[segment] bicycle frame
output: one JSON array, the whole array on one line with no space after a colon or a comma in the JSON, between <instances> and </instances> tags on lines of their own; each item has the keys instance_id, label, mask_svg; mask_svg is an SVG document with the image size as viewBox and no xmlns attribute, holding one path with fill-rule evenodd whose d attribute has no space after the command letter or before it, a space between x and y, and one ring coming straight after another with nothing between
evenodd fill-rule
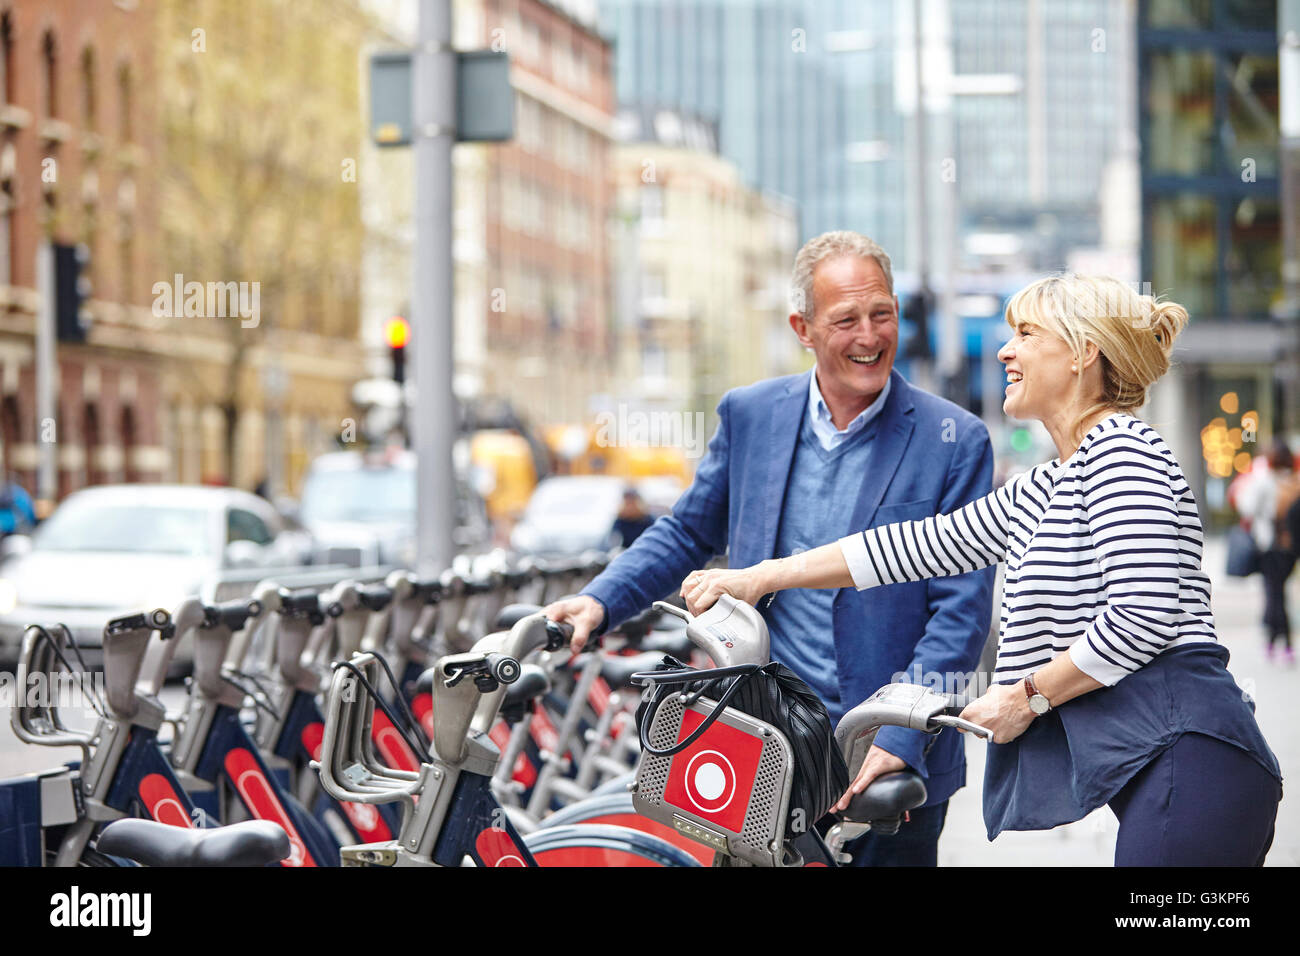
<instances>
[{"instance_id":1,"label":"bicycle frame","mask_svg":"<svg viewBox=\"0 0 1300 956\"><path fill-rule=\"evenodd\" d=\"M172 747L171 761L183 781L200 781L217 788L222 800L232 792L251 816L280 824L289 836L292 851L282 866L330 866L338 864L338 845L322 825L290 798L271 772L240 716L245 693L222 676L222 666L233 634L227 621L202 622L194 631L195 649L194 682L184 725ZM218 810L221 820L230 819L229 810L219 802Z\"/></svg>"}]
</instances>

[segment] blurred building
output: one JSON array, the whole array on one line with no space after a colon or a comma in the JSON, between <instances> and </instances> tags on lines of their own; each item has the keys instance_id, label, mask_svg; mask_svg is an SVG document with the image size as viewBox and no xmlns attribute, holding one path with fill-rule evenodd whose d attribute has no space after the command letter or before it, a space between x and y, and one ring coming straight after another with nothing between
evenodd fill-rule
<instances>
[{"instance_id":1,"label":"blurred building","mask_svg":"<svg viewBox=\"0 0 1300 956\"><path fill-rule=\"evenodd\" d=\"M917 5L889 0L670 0L600 0L604 23L617 43L617 87L620 104L654 103L718 122L721 154L737 163L746 182L793 197L799 205L802 239L839 227L868 233L890 251L899 269L919 270L917 174L921 167L915 126L918 50L926 116L927 268L1061 268L1071 248L1099 246L1099 193L1107 167L1122 150L1135 157L1132 117L1116 107L1125 87L1132 0L917 0Z\"/></svg>"},{"instance_id":2,"label":"blurred building","mask_svg":"<svg viewBox=\"0 0 1300 956\"><path fill-rule=\"evenodd\" d=\"M555 4L529 0L484 0L478 46L508 50L512 64L512 83L516 92L516 134L513 142L477 147L483 153L483 283L464 294L483 296L478 311L486 335L478 377L483 395L507 398L536 424L583 421L592 416L591 396L607 393L612 384L611 279L613 265L608 231L613 208L613 190L610 176L614 101L611 45L596 32L592 12L580 4Z\"/></svg>"},{"instance_id":3,"label":"blurred building","mask_svg":"<svg viewBox=\"0 0 1300 956\"><path fill-rule=\"evenodd\" d=\"M156 70L152 42L156 12L154 0L110 2L103 0L17 0L0 5L0 376L0 422L4 462L32 492L59 496L90 483L127 480L156 480L166 472L167 459L158 415L165 371L161 355L141 345L155 340L156 326L149 311L149 286L158 271L158 196L154 186L161 160L154 97ZM86 258L80 277L90 280L83 314L94 321L84 341L61 342L57 347L54 419L38 420L35 367L36 322L44 291L37 284L37 249L46 241L65 246L80 245ZM43 448L54 447L57 487L36 489L36 473Z\"/></svg>"},{"instance_id":4,"label":"blurred building","mask_svg":"<svg viewBox=\"0 0 1300 956\"><path fill-rule=\"evenodd\" d=\"M727 389L809 366L787 322L789 276L797 246L797 220L790 200L746 186L736 165L717 154L714 126L670 111L647 109L623 111L614 172L618 195L619 312L616 386L610 403L638 413L703 411L710 435L714 407Z\"/></svg>"},{"instance_id":5,"label":"blurred building","mask_svg":"<svg viewBox=\"0 0 1300 956\"><path fill-rule=\"evenodd\" d=\"M483 410L506 406L531 426L591 420L591 397L608 393L612 382L611 248L607 232L613 206L610 161L614 109L610 45L596 32L591 4L521 0L457 0L453 4L454 45L460 50L490 49L509 53L515 98L515 139L502 144L458 144L454 151L454 387L459 398ZM374 351L373 372L384 375L379 353L380 329L387 316L410 308L413 172L410 150L366 147L367 165L363 186L367 241L364 288L364 340ZM401 0L363 0L385 33L374 48L410 46L416 34L415 6Z\"/></svg>"},{"instance_id":6,"label":"blurred building","mask_svg":"<svg viewBox=\"0 0 1300 956\"><path fill-rule=\"evenodd\" d=\"M1156 395L1150 419L1166 427L1206 516L1224 513L1227 482L1243 471L1274 435L1296 426L1294 409L1285 409L1279 363L1289 343L1279 312L1283 298L1281 271L1282 244L1278 130L1279 108L1277 5L1274 0L1246 3L1152 1L1141 5L1138 33L1142 166L1142 275L1153 291L1186 305L1192 319L1188 329L1180 338L1175 373Z\"/></svg>"},{"instance_id":7,"label":"blurred building","mask_svg":"<svg viewBox=\"0 0 1300 956\"><path fill-rule=\"evenodd\" d=\"M150 346L164 362L165 435L172 454L168 477L185 482L224 482L250 488L265 480L272 491L294 490L310 459L330 446L350 418L349 387L365 373L357 351L362 239L358 165L364 128L359 80L360 52L375 28L354 0L304 4L250 0L158 0L157 47L162 141L159 181L161 251L148 280L163 297L169 287L238 290L241 311L206 294L201 302L155 301L155 311L169 312Z\"/></svg>"},{"instance_id":8,"label":"blurred building","mask_svg":"<svg viewBox=\"0 0 1300 956\"><path fill-rule=\"evenodd\" d=\"M936 77L935 108L950 111L958 204L959 268L982 270L1014 267L1041 271L1062 270L1075 249L1136 252L1136 235L1111 236L1103 232L1102 202L1115 190L1133 204L1136 190L1107 180L1108 174L1137 178L1136 121L1126 103L1133 80L1133 0L947 0L951 26L951 74ZM1129 231L1137 233L1137 210L1130 212ZM1136 269L1135 254L1126 269Z\"/></svg>"},{"instance_id":9,"label":"blurred building","mask_svg":"<svg viewBox=\"0 0 1300 956\"><path fill-rule=\"evenodd\" d=\"M798 203L802 239L830 229L851 228L870 234L889 250L901 249L905 240L905 212L908 192L903 119L895 107L895 4L890 0L826 0L814 4L797 0L673 0L601 0L602 23L616 42L617 91L620 105L652 104L717 123L721 155L738 165L744 183L794 198Z\"/></svg>"}]
</instances>

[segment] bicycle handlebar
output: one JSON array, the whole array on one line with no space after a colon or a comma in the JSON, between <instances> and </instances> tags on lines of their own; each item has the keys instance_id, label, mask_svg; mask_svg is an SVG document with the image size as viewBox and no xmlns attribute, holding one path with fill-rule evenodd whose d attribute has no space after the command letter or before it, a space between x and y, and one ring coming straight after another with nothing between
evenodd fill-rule
<instances>
[{"instance_id":1,"label":"bicycle handlebar","mask_svg":"<svg viewBox=\"0 0 1300 956\"><path fill-rule=\"evenodd\" d=\"M367 610L372 611L380 611L387 607L392 601L394 597L394 589L385 584L357 585L356 593L359 604Z\"/></svg>"},{"instance_id":2,"label":"bicycle handlebar","mask_svg":"<svg viewBox=\"0 0 1300 956\"><path fill-rule=\"evenodd\" d=\"M223 625L233 631L241 630L246 624L249 618L259 616L262 611L262 604L255 599L238 599L213 605L205 605L203 609L204 617L201 627L208 630Z\"/></svg>"},{"instance_id":3,"label":"bicycle handlebar","mask_svg":"<svg viewBox=\"0 0 1300 956\"><path fill-rule=\"evenodd\" d=\"M287 616L314 617L323 617L320 607L320 594L315 590L290 591L282 589L280 593L280 613Z\"/></svg>"}]
</instances>

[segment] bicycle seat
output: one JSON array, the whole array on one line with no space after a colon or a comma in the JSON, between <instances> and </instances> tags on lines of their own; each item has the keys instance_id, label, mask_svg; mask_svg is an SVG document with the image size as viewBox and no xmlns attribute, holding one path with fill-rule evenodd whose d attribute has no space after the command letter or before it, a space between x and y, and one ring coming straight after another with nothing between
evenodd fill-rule
<instances>
[{"instance_id":1,"label":"bicycle seat","mask_svg":"<svg viewBox=\"0 0 1300 956\"><path fill-rule=\"evenodd\" d=\"M926 785L919 775L910 771L899 771L881 775L872 782L864 792L855 796L846 810L835 812L836 818L845 822L866 823L898 817L905 811L919 807L925 802L927 795Z\"/></svg>"},{"instance_id":2,"label":"bicycle seat","mask_svg":"<svg viewBox=\"0 0 1300 956\"><path fill-rule=\"evenodd\" d=\"M521 667L520 677L513 683L507 686L506 692L502 705L503 709L515 706L520 706L547 692L550 687L550 681L546 671L537 665L526 664Z\"/></svg>"},{"instance_id":3,"label":"bicycle seat","mask_svg":"<svg viewBox=\"0 0 1300 956\"><path fill-rule=\"evenodd\" d=\"M416 695L431 693L435 683L438 679L438 670L436 666L423 670L415 682L414 692Z\"/></svg>"},{"instance_id":4,"label":"bicycle seat","mask_svg":"<svg viewBox=\"0 0 1300 956\"><path fill-rule=\"evenodd\" d=\"M630 686L632 674L651 671L661 662L664 654L651 651L629 656L620 655L607 657L602 661L600 674L614 691Z\"/></svg>"},{"instance_id":5,"label":"bicycle seat","mask_svg":"<svg viewBox=\"0 0 1300 956\"><path fill-rule=\"evenodd\" d=\"M522 619L536 613L543 609L536 605L517 603L504 606L497 614L492 627L492 631L509 631Z\"/></svg>"},{"instance_id":6,"label":"bicycle seat","mask_svg":"<svg viewBox=\"0 0 1300 956\"><path fill-rule=\"evenodd\" d=\"M283 860L290 855L290 842L284 829L271 821L252 820L209 829L190 829L142 819L122 819L105 826L95 846L100 853L127 858L148 866L199 867L263 866Z\"/></svg>"},{"instance_id":7,"label":"bicycle seat","mask_svg":"<svg viewBox=\"0 0 1300 956\"><path fill-rule=\"evenodd\" d=\"M642 639L637 646L641 650L670 655L684 661L690 661L693 645L684 628L676 631L665 631L657 630L652 632Z\"/></svg>"}]
</instances>

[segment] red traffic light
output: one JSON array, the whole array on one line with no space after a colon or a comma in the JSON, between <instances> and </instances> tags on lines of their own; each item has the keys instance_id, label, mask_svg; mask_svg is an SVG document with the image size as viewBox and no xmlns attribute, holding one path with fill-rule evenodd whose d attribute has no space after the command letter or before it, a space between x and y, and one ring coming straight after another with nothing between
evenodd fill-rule
<instances>
[{"instance_id":1,"label":"red traffic light","mask_svg":"<svg viewBox=\"0 0 1300 956\"><path fill-rule=\"evenodd\" d=\"M410 324L404 317L394 316L385 322L384 331L385 341L390 348L397 349L402 349L408 344L410 337Z\"/></svg>"}]
</instances>

